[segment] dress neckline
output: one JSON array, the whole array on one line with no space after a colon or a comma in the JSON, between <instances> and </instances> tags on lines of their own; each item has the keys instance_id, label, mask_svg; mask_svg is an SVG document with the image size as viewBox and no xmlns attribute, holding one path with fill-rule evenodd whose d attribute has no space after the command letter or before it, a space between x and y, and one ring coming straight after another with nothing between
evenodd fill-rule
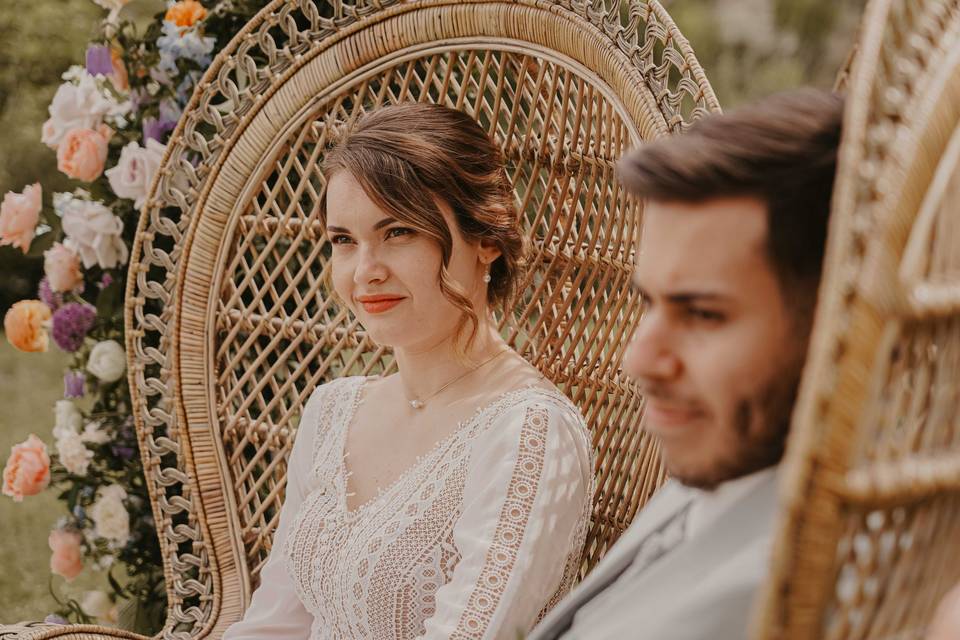
<instances>
[{"instance_id":1,"label":"dress neckline","mask_svg":"<svg viewBox=\"0 0 960 640\"><path fill-rule=\"evenodd\" d=\"M427 451L420 455L388 484L362 503L351 509L348 505L349 487L349 476L353 473L348 471L346 463L348 434L358 408L364 388L369 381L380 376L358 376L353 389L349 409L342 414L342 420L337 430L340 439L338 449L339 453L340 503L341 510L347 520L354 520L360 517L363 513L401 485L419 469L429 459L457 438L485 414L503 405L509 406L514 397L520 397L526 392L541 392L555 399L559 397L569 402L565 395L554 387L541 386L539 381L532 382L517 388L503 392L478 407L467 419L460 421L455 429L435 442Z\"/></svg>"}]
</instances>

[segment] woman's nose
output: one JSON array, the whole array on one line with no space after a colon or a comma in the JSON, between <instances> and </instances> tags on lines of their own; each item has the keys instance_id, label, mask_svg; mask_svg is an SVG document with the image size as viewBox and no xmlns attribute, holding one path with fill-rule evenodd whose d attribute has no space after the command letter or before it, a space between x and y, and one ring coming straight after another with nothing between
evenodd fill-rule
<instances>
[{"instance_id":1,"label":"woman's nose","mask_svg":"<svg viewBox=\"0 0 960 640\"><path fill-rule=\"evenodd\" d=\"M632 378L642 381L666 381L676 378L682 370L682 361L678 356L673 342L675 337L671 327L669 318L657 310L648 310L641 318L632 336L624 357L624 371Z\"/></svg>"},{"instance_id":2,"label":"woman's nose","mask_svg":"<svg viewBox=\"0 0 960 640\"><path fill-rule=\"evenodd\" d=\"M361 246L359 249L357 262L354 271L354 282L357 284L366 284L374 282L381 282L386 279L387 273L387 269L375 248Z\"/></svg>"}]
</instances>

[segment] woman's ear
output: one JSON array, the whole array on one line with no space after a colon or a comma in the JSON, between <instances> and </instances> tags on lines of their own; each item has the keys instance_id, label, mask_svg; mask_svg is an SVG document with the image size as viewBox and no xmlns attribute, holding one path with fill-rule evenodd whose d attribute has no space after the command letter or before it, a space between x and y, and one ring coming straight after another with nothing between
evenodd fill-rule
<instances>
[{"instance_id":1,"label":"woman's ear","mask_svg":"<svg viewBox=\"0 0 960 640\"><path fill-rule=\"evenodd\" d=\"M481 262L488 266L503 254L493 239L487 239L485 238L480 241L478 252L478 256Z\"/></svg>"}]
</instances>

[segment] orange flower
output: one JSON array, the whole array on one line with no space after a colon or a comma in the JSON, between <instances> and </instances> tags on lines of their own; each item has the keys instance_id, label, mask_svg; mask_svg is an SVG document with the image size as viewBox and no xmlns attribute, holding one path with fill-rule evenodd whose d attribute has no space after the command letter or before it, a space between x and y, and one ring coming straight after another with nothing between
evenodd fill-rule
<instances>
[{"instance_id":1,"label":"orange flower","mask_svg":"<svg viewBox=\"0 0 960 640\"><path fill-rule=\"evenodd\" d=\"M113 69L110 80L116 90L120 92L126 92L129 88L129 80L128 73L122 58L122 50L113 46L110 51L111 55L111 61Z\"/></svg>"},{"instance_id":2,"label":"orange flower","mask_svg":"<svg viewBox=\"0 0 960 640\"><path fill-rule=\"evenodd\" d=\"M44 325L51 317L51 310L47 305L38 300L24 300L16 303L9 309L4 319L4 328L8 341L19 350L27 352L46 352L48 347L48 334Z\"/></svg>"},{"instance_id":3,"label":"orange flower","mask_svg":"<svg viewBox=\"0 0 960 640\"><path fill-rule=\"evenodd\" d=\"M22 501L23 497L39 494L50 482L50 460L46 450L46 446L35 434L30 434L27 440L12 447L10 456L3 471L3 483L2 494L13 497L16 502Z\"/></svg>"},{"instance_id":4,"label":"orange flower","mask_svg":"<svg viewBox=\"0 0 960 640\"><path fill-rule=\"evenodd\" d=\"M174 22L179 27L191 27L206 17L208 11L196 0L181 0L168 9L163 20Z\"/></svg>"}]
</instances>

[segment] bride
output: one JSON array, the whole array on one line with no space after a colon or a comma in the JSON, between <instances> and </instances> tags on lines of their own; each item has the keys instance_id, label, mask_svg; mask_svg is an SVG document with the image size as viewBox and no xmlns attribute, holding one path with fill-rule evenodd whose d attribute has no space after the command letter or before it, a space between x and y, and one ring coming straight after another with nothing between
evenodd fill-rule
<instances>
[{"instance_id":1,"label":"bride","mask_svg":"<svg viewBox=\"0 0 960 640\"><path fill-rule=\"evenodd\" d=\"M321 215L332 247L332 285L337 298L355 314L373 340L393 348L400 373L384 377L345 377L318 387L307 402L290 459L286 495L272 549L245 617L226 631L225 640L312 638L316 639L513 638L526 632L569 589L579 567L592 498L592 450L582 417L572 403L499 337L491 311L511 297L523 264L523 235L500 152L475 121L458 111L435 105L407 104L382 108L366 115L326 158L327 194Z\"/></svg>"}]
</instances>

